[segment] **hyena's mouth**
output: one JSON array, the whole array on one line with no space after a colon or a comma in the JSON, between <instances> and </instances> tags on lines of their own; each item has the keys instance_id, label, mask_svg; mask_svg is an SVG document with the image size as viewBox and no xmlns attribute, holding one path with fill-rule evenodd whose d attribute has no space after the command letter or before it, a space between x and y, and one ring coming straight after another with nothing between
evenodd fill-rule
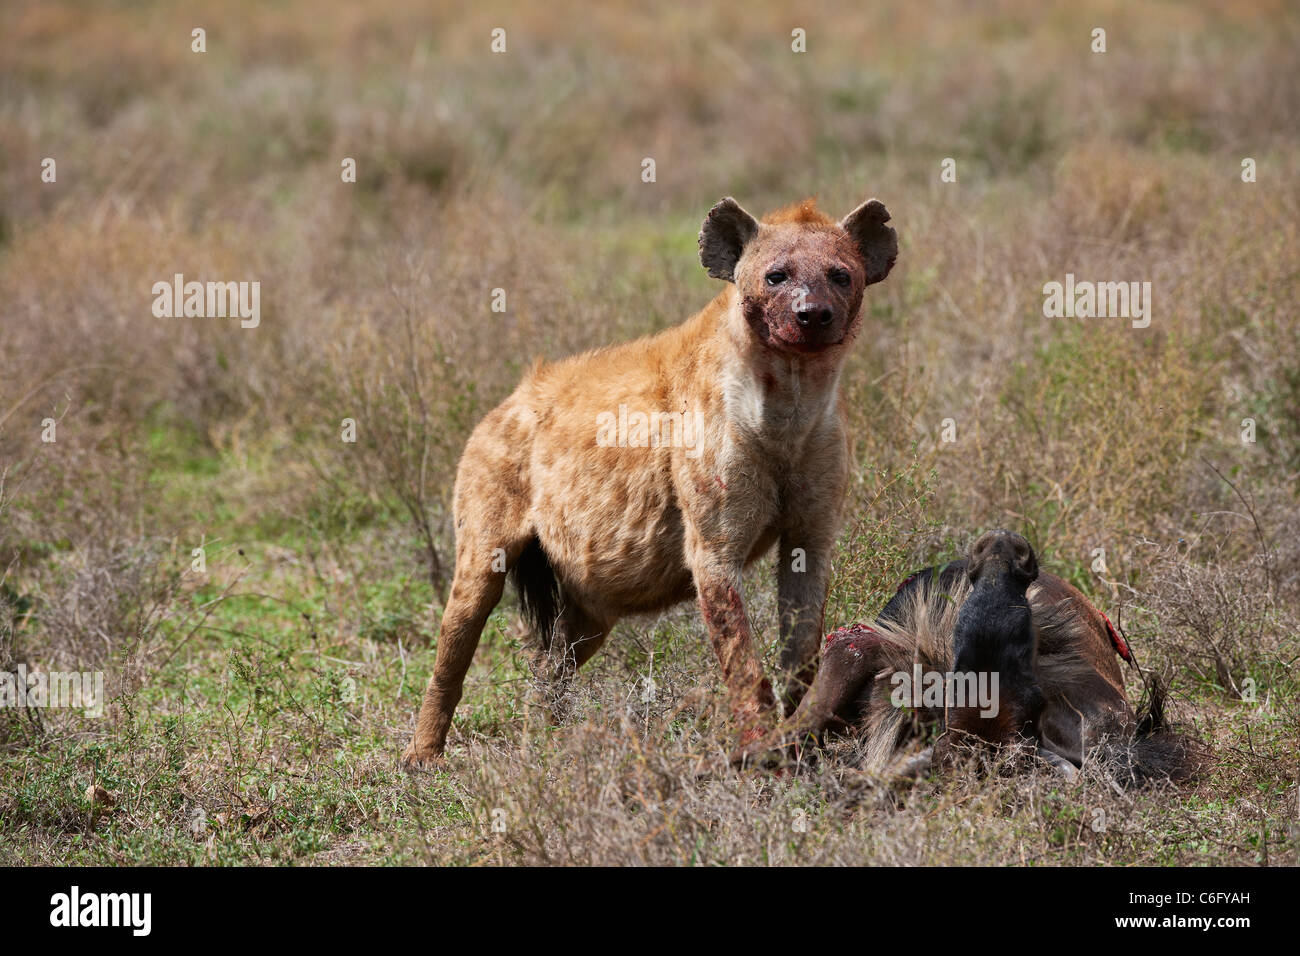
<instances>
[{"instance_id":1,"label":"hyena's mouth","mask_svg":"<svg viewBox=\"0 0 1300 956\"><path fill-rule=\"evenodd\" d=\"M843 344L843 336L833 339L821 340L802 337L792 339L784 336L778 331L772 331L767 340L768 345L783 351L788 351L803 354L811 354L821 352L839 345Z\"/></svg>"},{"instance_id":2,"label":"hyena's mouth","mask_svg":"<svg viewBox=\"0 0 1300 956\"><path fill-rule=\"evenodd\" d=\"M743 315L752 332L766 347L782 352L798 354L814 354L842 344L848 333L848 328L833 322L824 326L816 325L805 327L787 315L772 319L763 301L746 299L743 305Z\"/></svg>"}]
</instances>

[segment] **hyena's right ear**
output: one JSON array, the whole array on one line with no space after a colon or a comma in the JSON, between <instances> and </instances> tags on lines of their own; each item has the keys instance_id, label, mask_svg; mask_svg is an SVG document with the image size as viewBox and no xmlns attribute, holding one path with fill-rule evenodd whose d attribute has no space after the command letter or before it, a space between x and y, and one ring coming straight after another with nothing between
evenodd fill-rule
<instances>
[{"instance_id":1,"label":"hyena's right ear","mask_svg":"<svg viewBox=\"0 0 1300 956\"><path fill-rule=\"evenodd\" d=\"M701 262L711 277L735 282L734 270L745 245L757 234L759 227L757 220L747 212L730 196L715 205L707 215L698 238Z\"/></svg>"}]
</instances>

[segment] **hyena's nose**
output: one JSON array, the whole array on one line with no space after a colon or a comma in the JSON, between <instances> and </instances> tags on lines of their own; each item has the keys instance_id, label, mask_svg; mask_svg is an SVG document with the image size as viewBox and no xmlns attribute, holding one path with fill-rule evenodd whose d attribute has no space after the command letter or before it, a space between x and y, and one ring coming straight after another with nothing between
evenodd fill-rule
<instances>
[{"instance_id":1,"label":"hyena's nose","mask_svg":"<svg viewBox=\"0 0 1300 956\"><path fill-rule=\"evenodd\" d=\"M822 327L829 326L833 318L833 310L828 306L808 304L796 312L796 320L801 327L808 328L815 320Z\"/></svg>"}]
</instances>

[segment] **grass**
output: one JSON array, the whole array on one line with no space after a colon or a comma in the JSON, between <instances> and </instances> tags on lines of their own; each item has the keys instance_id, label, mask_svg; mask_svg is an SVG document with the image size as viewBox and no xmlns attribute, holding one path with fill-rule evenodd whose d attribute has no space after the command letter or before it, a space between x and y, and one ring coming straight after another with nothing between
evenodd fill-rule
<instances>
[{"instance_id":1,"label":"grass","mask_svg":"<svg viewBox=\"0 0 1300 956\"><path fill-rule=\"evenodd\" d=\"M540 718L514 611L507 602L490 620L458 720L454 759L445 771L411 778L395 762L432 663L437 613L410 534L385 521L345 533L267 535L258 527L208 522L213 538L206 575L181 574L180 594L155 632L119 649L104 663L122 681L103 721L51 712L39 732L15 718L8 726L0 850L8 860L55 864L486 863L928 863L1137 864L1285 863L1295 858L1295 764L1276 759L1298 739L1295 672L1270 658L1252 674L1264 691L1254 705L1226 699L1224 689L1204 680L1184 687L1177 710L1216 755L1211 775L1193 788L1117 796L1095 781L1076 790L1047 775L976 775L926 784L903 800L831 760L794 779L770 779L725 768L727 729L712 709L709 657L689 608L655 621L628 624L584 675L576 717L555 729ZM171 494L201 500L237 477L232 467L193 461L171 470ZM844 556L831 606L865 612L882 598L859 587L863 549ZM924 507L925 490L903 478L895 483L900 507ZM93 814L84 791L98 783L117 804ZM852 528L855 542L886 541L887 515L876 528ZM773 634L771 601L755 593L765 634ZM186 567L188 552L182 547L162 558L165 567ZM18 640L42 631L39 613L18 631ZM212 610L197 629L187 617L205 606ZM505 834L492 832L493 811L504 812ZM643 679L655 677L656 696L645 702Z\"/></svg>"},{"instance_id":2,"label":"grass","mask_svg":"<svg viewBox=\"0 0 1300 956\"><path fill-rule=\"evenodd\" d=\"M202 6L13 2L0 15L0 666L105 672L105 716L0 708L0 862L49 864L758 864L1295 865L1300 844L1300 498L1300 344L1292 328L1300 279L1296 85L1300 20L1286 4L1000 4L997 13L838 3L796 16L772 1L658 13L490 3L459 13L412 0L367 9L340 2ZM663 329L701 308L717 290L695 261L701 216L724 194L762 211L812 193L837 213L874 194L888 203L903 244L896 270L867 296L864 334L841 385L853 428L854 476L834 567L827 625L868 619L914 568L958 555L983 528L1012 527L1124 628L1143 665L1173 687L1173 717L1212 754L1208 774L1188 787L1115 794L1096 770L1077 787L1005 761L895 791L853 768L851 741L794 775L733 772L715 665L693 608L622 623L577 683L566 722L545 721L512 596L493 614L465 690L446 768L411 778L396 768L432 663L451 550L450 487L464 437L533 362ZM171 274L261 281L263 323L152 319L147 290ZM1042 318L1042 285L1065 276L1153 283L1153 324ZM775 658L774 576L766 565L748 578L748 599L770 664ZM486 52L490 28L508 29L509 54ZM189 52L190 29L208 29L208 53ZM1108 27L1108 53L1088 50L1097 23ZM807 28L808 54L788 50L793 27ZM58 160L57 184L37 179L44 156ZM358 182L339 180L342 158L357 159ZM1258 182L1240 181L1244 156L1257 160ZM957 159L958 182L939 180L945 157ZM357 443L339 441L343 418L357 422ZM494 289L507 291L507 312L489 311ZM644 157L656 159L657 182L640 180Z\"/></svg>"}]
</instances>

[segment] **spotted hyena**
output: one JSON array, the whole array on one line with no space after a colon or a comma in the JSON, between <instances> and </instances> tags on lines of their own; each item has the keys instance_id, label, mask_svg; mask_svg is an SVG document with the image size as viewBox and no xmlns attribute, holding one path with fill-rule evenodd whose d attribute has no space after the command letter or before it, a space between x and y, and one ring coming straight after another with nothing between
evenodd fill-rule
<instances>
[{"instance_id":1,"label":"spotted hyena","mask_svg":"<svg viewBox=\"0 0 1300 956\"><path fill-rule=\"evenodd\" d=\"M710 209L699 236L700 260L711 276L729 283L705 308L684 323L654 336L537 366L473 431L460 462L454 496L456 571L441 625L436 662L404 763L421 765L441 755L464 679L488 616L502 596L507 572L514 578L526 612L561 684L597 651L620 616L660 610L694 596L717 656L742 741L751 741L775 718L776 698L758 658L742 591L742 570L777 544L780 549L778 592L783 648L780 667L786 710L797 704L816 664L833 541L848 478L847 439L836 388L843 363L858 333L864 290L889 275L897 254L897 238L884 204L872 199L836 222L808 200L757 220L728 197Z\"/></svg>"}]
</instances>

